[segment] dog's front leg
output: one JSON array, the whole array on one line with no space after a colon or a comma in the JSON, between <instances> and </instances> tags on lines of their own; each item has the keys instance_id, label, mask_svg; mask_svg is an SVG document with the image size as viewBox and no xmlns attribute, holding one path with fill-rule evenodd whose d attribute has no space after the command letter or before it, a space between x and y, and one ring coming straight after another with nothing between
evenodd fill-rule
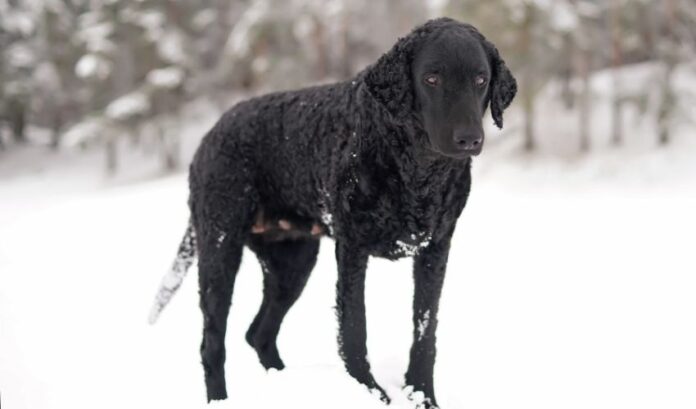
<instances>
[{"instance_id":1,"label":"dog's front leg","mask_svg":"<svg viewBox=\"0 0 696 409\"><path fill-rule=\"evenodd\" d=\"M438 309L450 245L450 235L438 242L433 242L414 258L414 275L415 289L413 307L413 342L410 354L410 361L406 376L406 385L412 387L414 395L418 392L423 393L422 404L426 409L437 408L433 383L433 373L436 351L435 347Z\"/></svg>"},{"instance_id":2,"label":"dog's front leg","mask_svg":"<svg viewBox=\"0 0 696 409\"><path fill-rule=\"evenodd\" d=\"M390 399L374 379L370 371L370 366L367 358L365 306L364 299L365 277L368 258L368 254L363 250L338 240L336 244L336 254L338 270L337 295L337 315L339 322L339 333L338 337L339 351L349 374L372 391L377 391L382 401L389 403Z\"/></svg>"}]
</instances>

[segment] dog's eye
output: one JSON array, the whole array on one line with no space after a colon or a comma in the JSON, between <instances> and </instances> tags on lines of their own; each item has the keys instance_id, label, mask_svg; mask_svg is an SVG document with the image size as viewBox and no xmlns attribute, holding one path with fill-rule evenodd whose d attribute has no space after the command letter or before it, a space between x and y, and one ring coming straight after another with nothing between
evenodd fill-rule
<instances>
[{"instance_id":1,"label":"dog's eye","mask_svg":"<svg viewBox=\"0 0 696 409\"><path fill-rule=\"evenodd\" d=\"M426 74L424 78L424 82L428 85L434 87L439 85L440 83L440 77L434 74Z\"/></svg>"},{"instance_id":2,"label":"dog's eye","mask_svg":"<svg viewBox=\"0 0 696 409\"><path fill-rule=\"evenodd\" d=\"M475 77L474 82L476 86L480 87L484 86L487 82L487 80L484 76L480 75Z\"/></svg>"}]
</instances>

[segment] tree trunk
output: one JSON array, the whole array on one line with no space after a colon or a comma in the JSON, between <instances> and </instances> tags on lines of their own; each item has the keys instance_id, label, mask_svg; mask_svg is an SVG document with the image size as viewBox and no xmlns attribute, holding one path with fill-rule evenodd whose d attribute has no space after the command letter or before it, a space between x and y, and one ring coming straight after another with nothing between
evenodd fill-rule
<instances>
[{"instance_id":1,"label":"tree trunk","mask_svg":"<svg viewBox=\"0 0 696 409\"><path fill-rule=\"evenodd\" d=\"M664 74L662 80L662 96L657 118L658 126L658 141L659 145L666 145L671 141L670 124L670 118L676 104L676 98L671 84L675 65L671 58L667 58L665 61Z\"/></svg>"},{"instance_id":2,"label":"tree trunk","mask_svg":"<svg viewBox=\"0 0 696 409\"><path fill-rule=\"evenodd\" d=\"M341 40L343 44L343 53L341 61L340 74L341 78L350 78L353 74L352 62L353 60L352 46L350 36L350 30L349 13L344 11L341 17L341 27L340 25Z\"/></svg>"},{"instance_id":3,"label":"tree trunk","mask_svg":"<svg viewBox=\"0 0 696 409\"><path fill-rule=\"evenodd\" d=\"M170 171L174 171L178 169L180 164L179 155L179 149L180 145L178 137L171 137L170 135L169 141L166 145L165 157L164 166L165 170Z\"/></svg>"},{"instance_id":4,"label":"tree trunk","mask_svg":"<svg viewBox=\"0 0 696 409\"><path fill-rule=\"evenodd\" d=\"M116 173L118 166L118 156L116 138L113 136L108 136L105 142L106 164L106 168L107 174L112 175Z\"/></svg>"},{"instance_id":5,"label":"tree trunk","mask_svg":"<svg viewBox=\"0 0 696 409\"><path fill-rule=\"evenodd\" d=\"M314 30L312 40L317 54L316 69L315 67L316 74L316 78L324 79L328 76L329 66L326 38L324 23L321 19L315 18L314 21Z\"/></svg>"},{"instance_id":6,"label":"tree trunk","mask_svg":"<svg viewBox=\"0 0 696 409\"><path fill-rule=\"evenodd\" d=\"M180 162L180 136L177 132L171 133L167 133L162 123L159 127L159 134L160 146L164 169L170 172L179 168ZM171 127L171 129L177 129L181 128L177 126L175 127Z\"/></svg>"},{"instance_id":7,"label":"tree trunk","mask_svg":"<svg viewBox=\"0 0 696 409\"><path fill-rule=\"evenodd\" d=\"M618 0L612 0L610 11L610 28L612 43L612 81L613 85L612 104L612 144L617 146L622 145L623 141L622 110L622 104L621 77L618 71L622 63L622 56L623 52L622 48L620 19L618 15L619 7Z\"/></svg>"},{"instance_id":8,"label":"tree trunk","mask_svg":"<svg viewBox=\"0 0 696 409\"><path fill-rule=\"evenodd\" d=\"M666 41L666 48L662 54L662 59L664 63L664 74L662 80L662 97L658 113L658 143L663 146L668 144L671 140L670 123L671 116L676 104L676 96L672 84L672 78L678 61L677 52L677 40L673 26L677 23L674 0L664 0L664 22Z\"/></svg>"},{"instance_id":9,"label":"tree trunk","mask_svg":"<svg viewBox=\"0 0 696 409\"><path fill-rule=\"evenodd\" d=\"M591 97L590 68L589 63L590 53L583 49L578 54L577 60L578 68L578 72L581 82L581 91L579 101L579 128L580 150L587 153L591 147L590 129L591 111L591 107L590 103Z\"/></svg>"},{"instance_id":10,"label":"tree trunk","mask_svg":"<svg viewBox=\"0 0 696 409\"><path fill-rule=\"evenodd\" d=\"M561 87L561 95L565 108L569 110L574 108L576 97L572 88L573 73L574 69L573 64L573 57L576 53L575 49L576 45L571 33L567 33L563 35L563 52L561 61L562 67L560 74Z\"/></svg>"},{"instance_id":11,"label":"tree trunk","mask_svg":"<svg viewBox=\"0 0 696 409\"><path fill-rule=\"evenodd\" d=\"M535 143L534 120L534 97L531 91L528 90L523 93L524 127L524 149L527 151L533 151L536 147Z\"/></svg>"},{"instance_id":12,"label":"tree trunk","mask_svg":"<svg viewBox=\"0 0 696 409\"><path fill-rule=\"evenodd\" d=\"M14 141L19 144L24 144L27 140L25 132L26 124L26 113L25 104L21 101L15 99L10 102L9 119L11 129Z\"/></svg>"},{"instance_id":13,"label":"tree trunk","mask_svg":"<svg viewBox=\"0 0 696 409\"><path fill-rule=\"evenodd\" d=\"M50 149L57 150L60 145L61 138L62 120L60 112L59 113L60 108L56 107L56 110L54 114L52 119L51 130L51 136Z\"/></svg>"},{"instance_id":14,"label":"tree trunk","mask_svg":"<svg viewBox=\"0 0 696 409\"><path fill-rule=\"evenodd\" d=\"M615 68L612 74L613 80L612 111L612 136L611 140L613 145L618 146L623 145L623 126L622 122L623 120L622 109L620 75Z\"/></svg>"},{"instance_id":15,"label":"tree trunk","mask_svg":"<svg viewBox=\"0 0 696 409\"><path fill-rule=\"evenodd\" d=\"M531 151L535 149L534 108L535 87L534 86L534 75L531 67L526 67L522 74L522 83L521 85L524 115L524 150ZM524 20L521 27L520 44L520 49L527 55L532 55L532 41L531 41L534 18L535 6L528 2L525 7L525 13Z\"/></svg>"}]
</instances>

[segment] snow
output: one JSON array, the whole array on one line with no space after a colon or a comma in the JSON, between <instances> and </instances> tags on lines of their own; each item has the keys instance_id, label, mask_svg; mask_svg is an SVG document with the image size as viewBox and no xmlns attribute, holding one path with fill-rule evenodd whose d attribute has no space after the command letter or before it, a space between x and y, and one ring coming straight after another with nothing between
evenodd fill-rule
<instances>
[{"instance_id":1,"label":"snow","mask_svg":"<svg viewBox=\"0 0 696 409\"><path fill-rule=\"evenodd\" d=\"M61 79L56 67L53 63L45 61L39 64L36 68L33 75L37 85L39 85L53 92L59 92L60 85Z\"/></svg>"},{"instance_id":2,"label":"snow","mask_svg":"<svg viewBox=\"0 0 696 409\"><path fill-rule=\"evenodd\" d=\"M105 119L96 117L94 118L88 118L70 127L63 135L61 142L61 146L68 148L74 148L80 145L104 136L106 124Z\"/></svg>"},{"instance_id":3,"label":"snow","mask_svg":"<svg viewBox=\"0 0 696 409\"><path fill-rule=\"evenodd\" d=\"M449 4L449 0L427 0L426 3L428 10L430 18L436 18L442 16L444 12Z\"/></svg>"},{"instance_id":4,"label":"snow","mask_svg":"<svg viewBox=\"0 0 696 409\"><path fill-rule=\"evenodd\" d=\"M430 403L430 399L425 397L424 393L421 391L414 391L412 386L409 386L404 389L404 391L409 398L409 399L415 403L417 409L425 409L424 403Z\"/></svg>"},{"instance_id":5,"label":"snow","mask_svg":"<svg viewBox=\"0 0 696 409\"><path fill-rule=\"evenodd\" d=\"M106 116L112 119L119 120L124 120L137 115L144 115L150 108L150 103L148 97L141 92L137 91L122 96L114 100L106 107L105 112Z\"/></svg>"},{"instance_id":6,"label":"snow","mask_svg":"<svg viewBox=\"0 0 696 409\"><path fill-rule=\"evenodd\" d=\"M144 11L133 11L133 18L134 22L144 28L146 33L146 38L150 41L157 43L164 34L164 25L166 21L166 16L159 11L153 10L148 10Z\"/></svg>"},{"instance_id":7,"label":"snow","mask_svg":"<svg viewBox=\"0 0 696 409\"><path fill-rule=\"evenodd\" d=\"M262 74L268 71L271 66L271 63L268 57L263 55L257 57L253 59L251 67L253 71L258 74Z\"/></svg>"},{"instance_id":8,"label":"snow","mask_svg":"<svg viewBox=\"0 0 696 409\"><path fill-rule=\"evenodd\" d=\"M226 237L226 233L221 231L216 241L216 247L219 248L220 248Z\"/></svg>"},{"instance_id":9,"label":"snow","mask_svg":"<svg viewBox=\"0 0 696 409\"><path fill-rule=\"evenodd\" d=\"M167 305L178 290L187 274L188 270L196 259L195 250L195 232L190 224L189 224L172 266L169 271L163 278L154 303L150 311L148 322L153 325L157 320L162 311ZM225 239L223 236L219 242Z\"/></svg>"},{"instance_id":10,"label":"snow","mask_svg":"<svg viewBox=\"0 0 696 409\"><path fill-rule=\"evenodd\" d=\"M36 61L36 57L33 52L28 46L24 44L18 43L10 46L6 51L6 57L10 65L17 67L23 68L27 68L33 65Z\"/></svg>"},{"instance_id":11,"label":"snow","mask_svg":"<svg viewBox=\"0 0 696 409\"><path fill-rule=\"evenodd\" d=\"M11 9L2 9L0 15L0 23L7 32L27 37L36 29L30 13Z\"/></svg>"},{"instance_id":12,"label":"snow","mask_svg":"<svg viewBox=\"0 0 696 409\"><path fill-rule=\"evenodd\" d=\"M439 316L436 386L441 407L691 408L696 404L692 386L696 380L696 327L692 316L696 308L696 262L693 256L693 233L696 229L693 146L675 145L673 150L657 150L641 156L617 158L613 165L607 156L566 165L543 159L511 159L497 151L476 161L473 193L455 234ZM196 279L186 281L156 327L147 326L147 313L165 267L171 262L188 219L185 175L126 184L106 184L62 194L50 193L61 178L59 171L3 180L0 189L0 372L4 404L13 408L109 408L135 404L141 407L206 407L198 349L202 319L198 310ZM275 373L265 373L242 338L261 301L261 269L253 256L247 252L238 278L227 338L229 401L215 404L219 407L282 407L383 408L382 404L346 374L336 352L336 327L333 307L336 274L332 240L323 240L319 262L305 292L287 318L278 342L288 369ZM412 331L410 313L412 289L409 261L371 260L368 273L367 298L369 349L375 376L394 400L393 408L414 408L401 389Z\"/></svg>"},{"instance_id":13,"label":"snow","mask_svg":"<svg viewBox=\"0 0 696 409\"><path fill-rule=\"evenodd\" d=\"M324 11L328 17L335 17L341 14L345 9L345 0L330 0L327 2L325 2L325 9Z\"/></svg>"},{"instance_id":14,"label":"snow","mask_svg":"<svg viewBox=\"0 0 696 409\"><path fill-rule=\"evenodd\" d=\"M217 18L217 12L213 9L202 9L196 13L192 19L192 23L194 27L198 30L203 30L207 28L214 23Z\"/></svg>"},{"instance_id":15,"label":"snow","mask_svg":"<svg viewBox=\"0 0 696 409\"><path fill-rule=\"evenodd\" d=\"M142 27L152 31L160 30L164 24L166 20L166 16L160 12L155 10L147 10L136 15L140 16L138 22Z\"/></svg>"},{"instance_id":16,"label":"snow","mask_svg":"<svg viewBox=\"0 0 696 409\"><path fill-rule=\"evenodd\" d=\"M423 315L418 321L417 329L418 333L418 341L421 341L429 325L430 319L430 310L426 310L426 311Z\"/></svg>"},{"instance_id":17,"label":"snow","mask_svg":"<svg viewBox=\"0 0 696 409\"><path fill-rule=\"evenodd\" d=\"M250 51L249 46L250 43L249 38L257 25L261 23L269 11L271 6L267 0L259 0L252 3L241 16L233 28L228 38L225 48L225 52L239 57L247 55Z\"/></svg>"},{"instance_id":18,"label":"snow","mask_svg":"<svg viewBox=\"0 0 696 409\"><path fill-rule=\"evenodd\" d=\"M171 63L177 63L181 64L185 63L187 58L183 43L184 41L183 36L175 30L166 30L158 39L156 43L158 54L162 59Z\"/></svg>"},{"instance_id":19,"label":"snow","mask_svg":"<svg viewBox=\"0 0 696 409\"><path fill-rule=\"evenodd\" d=\"M333 215L330 211L329 208L331 204L331 196L327 189L322 188L322 202L320 203L321 219L322 223L327 227L330 236L333 236L334 232L333 219Z\"/></svg>"},{"instance_id":20,"label":"snow","mask_svg":"<svg viewBox=\"0 0 696 409\"><path fill-rule=\"evenodd\" d=\"M396 240L394 254L408 256L406 257L411 257L419 254L420 250L427 247L430 243L432 236L427 233L421 233L417 236L414 234L411 235L411 240L415 241L419 239L421 240L416 242L411 243L405 242L401 240Z\"/></svg>"},{"instance_id":21,"label":"snow","mask_svg":"<svg viewBox=\"0 0 696 409\"><path fill-rule=\"evenodd\" d=\"M323 208L321 216L322 222L328 228L330 236L331 235L333 235L333 216L328 210L324 209Z\"/></svg>"},{"instance_id":22,"label":"snow","mask_svg":"<svg viewBox=\"0 0 696 409\"><path fill-rule=\"evenodd\" d=\"M80 78L97 78L102 80L107 78L111 71L111 65L107 60L95 54L84 54L78 61L75 66L75 74Z\"/></svg>"},{"instance_id":23,"label":"snow","mask_svg":"<svg viewBox=\"0 0 696 409\"><path fill-rule=\"evenodd\" d=\"M146 78L148 83L156 87L166 89L173 89L180 86L182 84L184 77L184 73L182 69L178 67L166 67L152 70L148 73Z\"/></svg>"},{"instance_id":24,"label":"snow","mask_svg":"<svg viewBox=\"0 0 696 409\"><path fill-rule=\"evenodd\" d=\"M565 1L555 3L554 12L550 14L551 22L552 26L561 31L570 32L578 28L579 23L578 18L572 9L572 5Z\"/></svg>"},{"instance_id":25,"label":"snow","mask_svg":"<svg viewBox=\"0 0 696 409\"><path fill-rule=\"evenodd\" d=\"M302 15L294 22L293 26L293 33L297 40L307 40L316 29L316 24L313 19L311 15Z\"/></svg>"},{"instance_id":26,"label":"snow","mask_svg":"<svg viewBox=\"0 0 696 409\"><path fill-rule=\"evenodd\" d=\"M116 46L110 38L113 34L115 29L114 25L110 22L100 22L98 13L90 12L80 15L80 21L81 29L78 31L77 38L86 45L87 50L92 53L101 53L108 54L114 50Z\"/></svg>"}]
</instances>

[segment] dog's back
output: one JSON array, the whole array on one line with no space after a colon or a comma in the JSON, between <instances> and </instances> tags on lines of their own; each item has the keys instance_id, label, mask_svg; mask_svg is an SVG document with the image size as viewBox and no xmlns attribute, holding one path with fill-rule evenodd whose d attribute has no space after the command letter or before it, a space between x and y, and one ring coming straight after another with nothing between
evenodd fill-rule
<instances>
[{"instance_id":1,"label":"dog's back","mask_svg":"<svg viewBox=\"0 0 696 409\"><path fill-rule=\"evenodd\" d=\"M293 91L269 94L247 100L239 103L226 112L204 138L191 165L191 194L198 190L196 185L206 185L206 180L230 177L231 172L254 172L248 178L244 191L255 194L267 212L291 217L294 213L298 218L321 219L321 192L332 164L332 153L347 137L346 111L350 103L345 90L351 83L337 83Z\"/></svg>"}]
</instances>

